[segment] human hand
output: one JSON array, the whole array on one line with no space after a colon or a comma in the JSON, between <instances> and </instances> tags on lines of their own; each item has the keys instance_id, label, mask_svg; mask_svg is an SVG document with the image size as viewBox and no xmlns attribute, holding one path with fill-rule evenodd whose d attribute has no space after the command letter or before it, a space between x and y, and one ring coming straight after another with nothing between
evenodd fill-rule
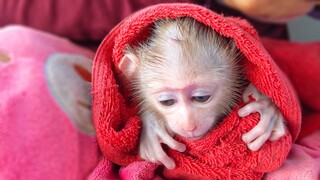
<instances>
[{"instance_id":1,"label":"human hand","mask_svg":"<svg viewBox=\"0 0 320 180\"><path fill-rule=\"evenodd\" d=\"M169 147L178 151L183 152L186 150L186 146L172 138L165 126L162 120L157 117L154 113L149 113L141 117L142 121L142 131L140 139L139 154L141 158L147 161L159 164L163 164L166 168L171 169L175 168L175 163L173 159L169 157L163 149L161 143L168 145Z\"/></svg>"},{"instance_id":2,"label":"human hand","mask_svg":"<svg viewBox=\"0 0 320 180\"><path fill-rule=\"evenodd\" d=\"M237 10L241 12L250 17L260 20L274 22L285 22L293 18L304 15L311 11L316 5L320 5L320 0L245 0L247 1L241 0L224 0L222 3L229 7Z\"/></svg>"},{"instance_id":3,"label":"human hand","mask_svg":"<svg viewBox=\"0 0 320 180\"><path fill-rule=\"evenodd\" d=\"M249 101L249 96L255 97L255 101L249 103L243 107L237 112L240 117L244 117L252 113L256 112L260 113L260 120L256 126L251 130L242 136L243 141L247 143L248 148L253 151L259 150L262 145L268 140L273 141L277 140L285 134L285 128L284 119L281 113L274 103L271 100L271 99L259 91L251 83L245 90L243 94L243 100L245 103Z\"/></svg>"}]
</instances>

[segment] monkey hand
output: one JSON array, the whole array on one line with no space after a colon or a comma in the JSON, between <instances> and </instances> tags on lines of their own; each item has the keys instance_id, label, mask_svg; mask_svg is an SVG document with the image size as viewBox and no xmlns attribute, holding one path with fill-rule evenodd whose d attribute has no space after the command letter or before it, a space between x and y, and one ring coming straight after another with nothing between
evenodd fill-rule
<instances>
[{"instance_id":1,"label":"monkey hand","mask_svg":"<svg viewBox=\"0 0 320 180\"><path fill-rule=\"evenodd\" d=\"M142 119L142 131L140 139L139 154L141 158L147 161L159 164L163 164L166 168L171 169L175 168L175 163L173 159L169 157L163 149L161 143L168 145L169 147L178 151L183 152L186 150L186 146L172 138L169 134L163 122L153 114L150 113Z\"/></svg>"},{"instance_id":2,"label":"monkey hand","mask_svg":"<svg viewBox=\"0 0 320 180\"><path fill-rule=\"evenodd\" d=\"M268 140L273 141L277 140L285 134L285 128L284 119L281 113L277 107L272 101L271 99L262 93L251 84L245 89L245 90L242 96L245 103L249 101L249 96L255 97L255 101L249 103L243 107L237 112L240 117L244 117L252 113L258 112L260 115L260 120L258 124L251 130L242 136L243 141L245 142L250 150L255 151L259 150L262 145Z\"/></svg>"}]
</instances>

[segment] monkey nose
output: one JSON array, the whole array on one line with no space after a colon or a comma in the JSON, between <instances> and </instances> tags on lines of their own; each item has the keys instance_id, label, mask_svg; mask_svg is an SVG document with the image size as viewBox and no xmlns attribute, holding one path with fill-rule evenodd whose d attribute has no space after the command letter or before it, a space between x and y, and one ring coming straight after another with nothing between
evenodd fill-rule
<instances>
[{"instance_id":1,"label":"monkey nose","mask_svg":"<svg viewBox=\"0 0 320 180\"><path fill-rule=\"evenodd\" d=\"M188 122L183 125L183 130L190 132L194 131L196 128L196 124L193 122Z\"/></svg>"}]
</instances>

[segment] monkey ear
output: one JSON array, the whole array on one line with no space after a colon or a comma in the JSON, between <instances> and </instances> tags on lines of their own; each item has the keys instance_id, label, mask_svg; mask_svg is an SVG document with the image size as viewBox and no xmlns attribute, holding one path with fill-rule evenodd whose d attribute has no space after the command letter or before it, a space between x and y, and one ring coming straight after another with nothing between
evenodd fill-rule
<instances>
[{"instance_id":1,"label":"monkey ear","mask_svg":"<svg viewBox=\"0 0 320 180\"><path fill-rule=\"evenodd\" d=\"M121 71L123 72L125 76L129 79L136 73L137 69L137 65L138 59L135 55L131 54L125 54L123 58L121 60L118 66Z\"/></svg>"}]
</instances>

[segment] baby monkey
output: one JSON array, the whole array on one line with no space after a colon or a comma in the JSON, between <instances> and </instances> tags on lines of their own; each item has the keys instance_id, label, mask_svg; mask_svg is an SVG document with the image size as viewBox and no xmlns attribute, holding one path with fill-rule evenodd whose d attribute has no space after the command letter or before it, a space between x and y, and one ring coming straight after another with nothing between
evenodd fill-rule
<instances>
[{"instance_id":1,"label":"baby monkey","mask_svg":"<svg viewBox=\"0 0 320 180\"><path fill-rule=\"evenodd\" d=\"M233 108L241 99L245 102L249 102L249 96L253 96L256 100L249 103L238 111L239 116L243 117L255 112L260 112L260 122L250 131L243 135L243 139L251 150L257 150L268 140L276 140L285 134L285 129L283 117L271 100L246 81L240 59L240 54L233 40L220 36L210 27L206 26L191 18L165 19L155 22L150 36L146 41L134 46L128 46L124 56L119 64L119 68L127 78L134 97L139 102L140 116L142 123L142 131L139 148L140 156L145 160L165 165L169 169L175 168L175 163L162 148L161 143L166 144L171 148L181 152L185 151L186 146L172 138L176 135L191 139L198 139L204 136L220 122Z\"/></svg>"}]
</instances>

